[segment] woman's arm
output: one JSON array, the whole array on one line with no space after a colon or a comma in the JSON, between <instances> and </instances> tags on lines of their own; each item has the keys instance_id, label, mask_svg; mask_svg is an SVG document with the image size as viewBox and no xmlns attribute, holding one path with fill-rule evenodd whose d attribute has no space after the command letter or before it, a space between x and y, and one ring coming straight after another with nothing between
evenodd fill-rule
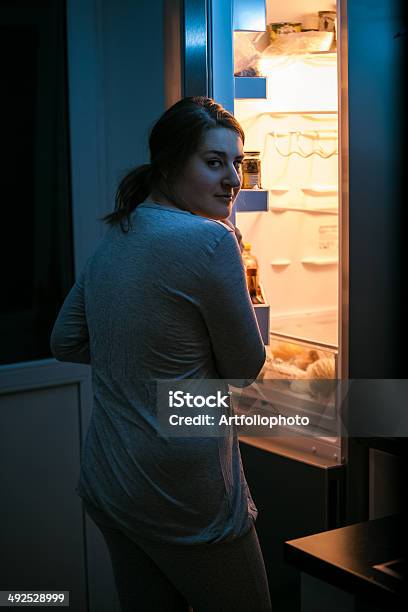
<instances>
[{"instance_id":1,"label":"woman's arm","mask_svg":"<svg viewBox=\"0 0 408 612\"><path fill-rule=\"evenodd\" d=\"M217 370L221 378L228 379L241 379L241 384L233 383L237 386L245 386L251 383L258 375L265 361L265 349L258 326L253 307L248 293L244 269L237 241L232 231L222 238L211 257L202 289L201 311L208 329L213 349Z\"/></svg>"},{"instance_id":2,"label":"woman's arm","mask_svg":"<svg viewBox=\"0 0 408 612\"><path fill-rule=\"evenodd\" d=\"M51 334L50 345L53 356L60 361L64 361L78 363L90 364L89 335L85 311L84 284L85 271L83 271L79 278L67 296L59 313Z\"/></svg>"}]
</instances>

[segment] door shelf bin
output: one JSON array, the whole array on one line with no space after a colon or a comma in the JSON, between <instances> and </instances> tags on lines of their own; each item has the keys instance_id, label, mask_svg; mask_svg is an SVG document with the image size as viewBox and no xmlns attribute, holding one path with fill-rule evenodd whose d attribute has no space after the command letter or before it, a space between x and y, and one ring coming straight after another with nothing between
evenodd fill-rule
<instances>
[{"instance_id":1,"label":"door shelf bin","mask_svg":"<svg viewBox=\"0 0 408 612\"><path fill-rule=\"evenodd\" d=\"M249 212L268 212L268 191L260 189L241 189L236 199L235 208L236 212L242 213Z\"/></svg>"},{"instance_id":2,"label":"door shelf bin","mask_svg":"<svg viewBox=\"0 0 408 612\"><path fill-rule=\"evenodd\" d=\"M266 96L267 81L266 77L234 77L235 87L235 99L266 99L267 95Z\"/></svg>"}]
</instances>

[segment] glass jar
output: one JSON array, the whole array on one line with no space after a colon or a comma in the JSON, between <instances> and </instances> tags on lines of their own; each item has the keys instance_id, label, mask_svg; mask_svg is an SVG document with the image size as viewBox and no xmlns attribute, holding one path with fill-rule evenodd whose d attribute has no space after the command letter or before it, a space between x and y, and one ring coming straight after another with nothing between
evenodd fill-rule
<instances>
[{"instance_id":1,"label":"glass jar","mask_svg":"<svg viewBox=\"0 0 408 612\"><path fill-rule=\"evenodd\" d=\"M319 31L333 32L337 31L336 30L336 11L318 11L319 23Z\"/></svg>"},{"instance_id":2,"label":"glass jar","mask_svg":"<svg viewBox=\"0 0 408 612\"><path fill-rule=\"evenodd\" d=\"M244 157L242 165L243 178L242 189L261 189L261 168L260 151L249 151L244 153L245 157Z\"/></svg>"}]
</instances>

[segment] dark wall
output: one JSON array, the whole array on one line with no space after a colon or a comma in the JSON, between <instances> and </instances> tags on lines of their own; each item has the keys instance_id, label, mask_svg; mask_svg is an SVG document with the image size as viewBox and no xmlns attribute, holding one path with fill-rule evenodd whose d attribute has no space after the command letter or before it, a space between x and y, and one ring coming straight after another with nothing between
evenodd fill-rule
<instances>
[{"instance_id":1,"label":"dark wall","mask_svg":"<svg viewBox=\"0 0 408 612\"><path fill-rule=\"evenodd\" d=\"M349 66L348 74L349 86L350 215L350 327L349 368L350 378L407 378L408 362L406 355L406 329L405 316L407 309L404 293L407 274L406 204L403 199L406 176L406 118L406 64L407 36L397 36L407 28L405 3L398 0L354 0L347 3L348 18Z\"/></svg>"}]
</instances>

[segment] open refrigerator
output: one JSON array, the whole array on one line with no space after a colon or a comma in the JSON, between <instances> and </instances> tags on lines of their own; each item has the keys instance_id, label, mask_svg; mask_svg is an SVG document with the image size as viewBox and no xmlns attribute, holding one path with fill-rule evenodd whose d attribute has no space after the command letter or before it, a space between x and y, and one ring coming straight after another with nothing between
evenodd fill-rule
<instances>
[{"instance_id":1,"label":"open refrigerator","mask_svg":"<svg viewBox=\"0 0 408 612\"><path fill-rule=\"evenodd\" d=\"M257 260L262 303L253 304L267 352L266 363L256 383L243 390L232 390L237 412L262 409L262 413L292 415L296 413L308 416L313 428L313 435L302 435L305 429L286 428L287 435L271 435L259 427L253 440L241 431L247 442L273 450L279 445L305 459L335 467L344 462L345 450L340 428L343 387L335 382L347 378L348 334L347 306L348 264L347 253L348 223L347 75L346 2L328 0L222 0L167 0L165 18L165 86L168 107L183 96L209 95L235 115L245 131L245 153L257 152L260 163L260 178L239 192L232 217Z\"/></svg>"},{"instance_id":2,"label":"open refrigerator","mask_svg":"<svg viewBox=\"0 0 408 612\"><path fill-rule=\"evenodd\" d=\"M269 1L260 5L257 23L252 13L252 23L261 31L250 31L251 24L245 18L243 3L237 3L233 38L234 68L234 114L244 129L246 135L244 150L258 165L244 164L244 183L252 187L240 191L235 208L235 222L258 261L258 271L263 304L253 303L268 355L257 383L243 391L235 391L236 403L243 413L260 406L264 415L278 413L288 417L297 414L306 416L313 427L313 435L302 435L302 428L284 428L273 439L273 445L282 445L338 465L342 460L340 428L341 385L335 383L341 378L340 344L342 263L340 241L342 201L341 162L339 155L340 76L337 7L331 0L313 1L295 0L289 4Z\"/></svg>"}]
</instances>

